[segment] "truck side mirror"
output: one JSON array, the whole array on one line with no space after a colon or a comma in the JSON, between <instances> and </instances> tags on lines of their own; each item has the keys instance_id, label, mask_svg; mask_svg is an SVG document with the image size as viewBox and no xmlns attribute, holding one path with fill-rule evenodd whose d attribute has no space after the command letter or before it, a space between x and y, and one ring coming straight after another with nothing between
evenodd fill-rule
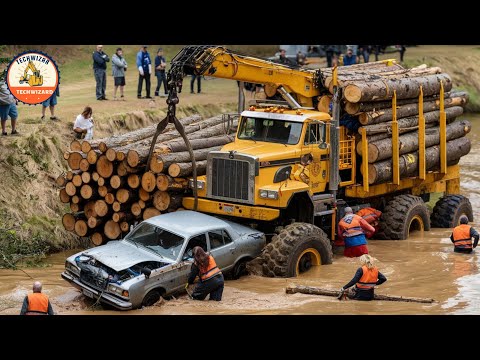
<instances>
[{"instance_id":1,"label":"truck side mirror","mask_svg":"<svg viewBox=\"0 0 480 360\"><path fill-rule=\"evenodd\" d=\"M318 147L323 150L327 149L328 148L328 144L325 142L323 142L319 144Z\"/></svg>"}]
</instances>

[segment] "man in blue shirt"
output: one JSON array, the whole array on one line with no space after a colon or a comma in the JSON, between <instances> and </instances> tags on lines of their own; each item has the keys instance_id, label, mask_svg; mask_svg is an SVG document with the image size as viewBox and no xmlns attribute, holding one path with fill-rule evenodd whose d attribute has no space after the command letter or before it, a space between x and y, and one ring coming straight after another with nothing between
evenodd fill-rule
<instances>
[{"instance_id":1,"label":"man in blue shirt","mask_svg":"<svg viewBox=\"0 0 480 360\"><path fill-rule=\"evenodd\" d=\"M346 55L343 58L343 65L346 66L353 65L357 63L358 63L357 58L357 56L353 54L353 49L348 47Z\"/></svg>"},{"instance_id":2,"label":"man in blue shirt","mask_svg":"<svg viewBox=\"0 0 480 360\"><path fill-rule=\"evenodd\" d=\"M150 92L151 84L150 80L152 69L152 64L150 56L147 50L148 45L144 45L141 49L137 54L136 64L139 71L139 75L137 96L140 100L142 98L141 94L143 85L143 81L145 78L146 88L146 98L151 100Z\"/></svg>"}]
</instances>

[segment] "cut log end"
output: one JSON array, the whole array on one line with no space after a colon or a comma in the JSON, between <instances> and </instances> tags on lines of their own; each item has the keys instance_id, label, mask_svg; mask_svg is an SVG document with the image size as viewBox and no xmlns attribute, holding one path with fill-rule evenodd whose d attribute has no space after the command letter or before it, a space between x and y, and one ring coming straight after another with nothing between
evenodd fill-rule
<instances>
[{"instance_id":1,"label":"cut log end","mask_svg":"<svg viewBox=\"0 0 480 360\"><path fill-rule=\"evenodd\" d=\"M362 91L354 84L349 84L344 90L344 95L347 100L352 103L358 103L360 100L362 95Z\"/></svg>"},{"instance_id":2,"label":"cut log end","mask_svg":"<svg viewBox=\"0 0 480 360\"><path fill-rule=\"evenodd\" d=\"M107 193L105 197L105 202L110 205L114 203L115 199L115 197L113 193Z\"/></svg>"},{"instance_id":3,"label":"cut log end","mask_svg":"<svg viewBox=\"0 0 480 360\"><path fill-rule=\"evenodd\" d=\"M137 203L133 203L131 206L130 210L133 215L135 216L139 216L141 214L142 210L141 206Z\"/></svg>"},{"instance_id":4,"label":"cut log end","mask_svg":"<svg viewBox=\"0 0 480 360\"><path fill-rule=\"evenodd\" d=\"M156 177L154 173L149 171L150 172L147 172L142 175L141 184L143 189L148 192L152 192L155 188L156 186Z\"/></svg>"},{"instance_id":5,"label":"cut log end","mask_svg":"<svg viewBox=\"0 0 480 360\"><path fill-rule=\"evenodd\" d=\"M95 150L91 150L87 152L87 160L89 164L93 165L97 162L98 158L97 152Z\"/></svg>"},{"instance_id":6,"label":"cut log end","mask_svg":"<svg viewBox=\"0 0 480 360\"><path fill-rule=\"evenodd\" d=\"M162 172L164 168L164 164L163 161L156 159L158 158L152 157L152 159L150 163L150 171L151 171L156 174L158 174Z\"/></svg>"},{"instance_id":7,"label":"cut log end","mask_svg":"<svg viewBox=\"0 0 480 360\"><path fill-rule=\"evenodd\" d=\"M60 201L63 203L69 203L70 201L70 197L67 193L66 189L61 189L59 193Z\"/></svg>"},{"instance_id":8,"label":"cut log end","mask_svg":"<svg viewBox=\"0 0 480 360\"><path fill-rule=\"evenodd\" d=\"M74 229L76 234L79 236L83 237L86 236L89 230L89 228L86 221L84 220L77 220L75 223Z\"/></svg>"},{"instance_id":9,"label":"cut log end","mask_svg":"<svg viewBox=\"0 0 480 360\"><path fill-rule=\"evenodd\" d=\"M153 207L149 207L151 208L146 208L143 213L143 220L146 220L152 217L160 215L161 213L160 211Z\"/></svg>"},{"instance_id":10,"label":"cut log end","mask_svg":"<svg viewBox=\"0 0 480 360\"><path fill-rule=\"evenodd\" d=\"M107 215L108 211L109 208L107 203L103 200L97 200L95 203L95 211L99 217L103 217Z\"/></svg>"},{"instance_id":11,"label":"cut log end","mask_svg":"<svg viewBox=\"0 0 480 360\"><path fill-rule=\"evenodd\" d=\"M157 190L154 195L153 198L153 203L154 207L158 210L163 211L167 210L170 204L170 196L168 192Z\"/></svg>"},{"instance_id":12,"label":"cut log end","mask_svg":"<svg viewBox=\"0 0 480 360\"><path fill-rule=\"evenodd\" d=\"M56 178L55 182L58 187L64 187L66 185L67 181L64 175L62 174Z\"/></svg>"},{"instance_id":13,"label":"cut log end","mask_svg":"<svg viewBox=\"0 0 480 360\"><path fill-rule=\"evenodd\" d=\"M110 148L106 151L105 156L106 156L108 160L112 162L116 160L116 151L114 149Z\"/></svg>"},{"instance_id":14,"label":"cut log end","mask_svg":"<svg viewBox=\"0 0 480 360\"><path fill-rule=\"evenodd\" d=\"M77 140L72 140L70 144L70 150L76 152L81 151L82 147L80 142Z\"/></svg>"},{"instance_id":15,"label":"cut log end","mask_svg":"<svg viewBox=\"0 0 480 360\"><path fill-rule=\"evenodd\" d=\"M128 186L133 189L137 189L140 185L141 179L139 175L135 174L130 174L127 179Z\"/></svg>"},{"instance_id":16,"label":"cut log end","mask_svg":"<svg viewBox=\"0 0 480 360\"><path fill-rule=\"evenodd\" d=\"M88 153L92 148L91 144L87 141L83 141L81 145L81 151L84 153Z\"/></svg>"},{"instance_id":17,"label":"cut log end","mask_svg":"<svg viewBox=\"0 0 480 360\"><path fill-rule=\"evenodd\" d=\"M139 164L140 160L139 154L134 150L129 150L127 153L127 162L130 167L135 167Z\"/></svg>"},{"instance_id":18,"label":"cut log end","mask_svg":"<svg viewBox=\"0 0 480 360\"><path fill-rule=\"evenodd\" d=\"M104 233L107 238L111 240L114 240L118 238L121 234L121 230L119 224L113 221L114 220L110 220L105 223L104 229Z\"/></svg>"},{"instance_id":19,"label":"cut log end","mask_svg":"<svg viewBox=\"0 0 480 360\"><path fill-rule=\"evenodd\" d=\"M67 213L63 215L62 219L62 223L64 227L67 231L74 231L76 221L74 215L69 213Z\"/></svg>"},{"instance_id":20,"label":"cut log end","mask_svg":"<svg viewBox=\"0 0 480 360\"><path fill-rule=\"evenodd\" d=\"M91 238L91 242L96 246L100 246L100 245L104 244L105 240L105 238L103 234L99 232L95 232L97 233L92 234Z\"/></svg>"},{"instance_id":21,"label":"cut log end","mask_svg":"<svg viewBox=\"0 0 480 360\"><path fill-rule=\"evenodd\" d=\"M113 173L113 164L105 155L101 155L98 160L96 164L96 170L101 177L105 178L109 178Z\"/></svg>"}]
</instances>

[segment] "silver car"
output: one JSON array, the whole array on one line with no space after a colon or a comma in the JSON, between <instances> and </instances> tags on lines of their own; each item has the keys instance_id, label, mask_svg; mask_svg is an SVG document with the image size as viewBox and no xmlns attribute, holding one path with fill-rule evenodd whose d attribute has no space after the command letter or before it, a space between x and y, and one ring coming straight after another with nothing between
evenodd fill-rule
<instances>
[{"instance_id":1,"label":"silver car","mask_svg":"<svg viewBox=\"0 0 480 360\"><path fill-rule=\"evenodd\" d=\"M224 273L230 273L235 279L244 271L246 262L258 256L265 245L266 241L264 234L245 226L193 211L179 211L154 217L142 222L122 240L109 242L105 245L86 250L69 257L65 264L65 271L61 274L63 278L82 291L84 295L121 310L127 310L151 305L158 301L161 296L167 296L184 289L193 260L192 249L196 246L200 246L213 255L218 266Z\"/></svg>"}]
</instances>

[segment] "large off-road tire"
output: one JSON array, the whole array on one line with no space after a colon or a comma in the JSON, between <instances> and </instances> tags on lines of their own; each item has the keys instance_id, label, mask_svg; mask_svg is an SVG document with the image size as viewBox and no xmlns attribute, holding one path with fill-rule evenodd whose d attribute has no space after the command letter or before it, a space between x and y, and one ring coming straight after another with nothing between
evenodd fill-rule
<instances>
[{"instance_id":1,"label":"large off-road tire","mask_svg":"<svg viewBox=\"0 0 480 360\"><path fill-rule=\"evenodd\" d=\"M319 228L311 224L305 223L294 223L287 226L278 234L273 237L272 241L268 244L264 250L262 267L264 275L270 277L294 277L307 270L314 265L318 265L331 264L333 255L330 241L327 235Z\"/></svg>"},{"instance_id":2,"label":"large off-road tire","mask_svg":"<svg viewBox=\"0 0 480 360\"><path fill-rule=\"evenodd\" d=\"M473 221L473 215L472 206L468 198L461 195L446 195L439 199L435 205L431 217L431 223L432 227L445 228L452 228L458 225L460 216L465 215L468 217L469 221Z\"/></svg>"},{"instance_id":3,"label":"large off-road tire","mask_svg":"<svg viewBox=\"0 0 480 360\"><path fill-rule=\"evenodd\" d=\"M402 240L407 239L411 230L430 231L430 216L429 211L421 197L405 194L407 195L399 195L393 198L386 206L380 220L380 230L376 237L376 238L389 240Z\"/></svg>"}]
</instances>

